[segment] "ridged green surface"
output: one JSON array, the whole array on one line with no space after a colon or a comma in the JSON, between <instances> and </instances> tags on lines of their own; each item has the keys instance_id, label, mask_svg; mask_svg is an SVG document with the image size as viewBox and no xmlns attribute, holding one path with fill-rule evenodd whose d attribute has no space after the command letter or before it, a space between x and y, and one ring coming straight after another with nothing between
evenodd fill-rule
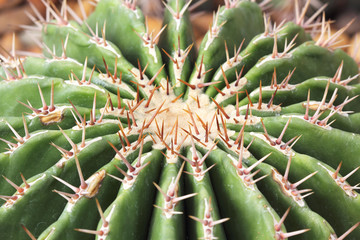
<instances>
[{"instance_id":1,"label":"ridged green surface","mask_svg":"<svg viewBox=\"0 0 360 240\"><path fill-rule=\"evenodd\" d=\"M0 172L4 177L0 181L0 235L0 239L41 239L45 240L112 239L285 239L334 240L353 227L346 240L360 239L360 198L358 194L360 151L359 83L357 63L343 51L326 46L323 41L313 42L301 24L289 22L275 29L265 26L261 8L252 1L229 1L216 12L214 19L198 50L192 44L192 30L187 2L183 0L169 0L165 9L164 32L158 36L147 29L144 16L131 0L100 0L96 9L84 22L75 23L51 10L51 18L41 28L44 45L44 58L27 57L5 61L0 74L3 78L0 84Z\"/></svg>"}]
</instances>

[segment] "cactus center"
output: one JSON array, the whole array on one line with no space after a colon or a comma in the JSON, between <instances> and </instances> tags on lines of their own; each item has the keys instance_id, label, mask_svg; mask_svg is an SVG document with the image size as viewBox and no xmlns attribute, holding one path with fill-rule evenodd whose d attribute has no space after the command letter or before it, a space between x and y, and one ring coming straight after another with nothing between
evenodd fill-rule
<instances>
[{"instance_id":1,"label":"cactus center","mask_svg":"<svg viewBox=\"0 0 360 240\"><path fill-rule=\"evenodd\" d=\"M175 134L177 134L178 142L182 140L182 138L188 135L184 130L189 131L190 127L192 134L203 140L206 134L206 123L208 126L209 134L213 135L217 133L216 126L215 114L217 110L216 106L210 102L209 97L199 91L198 97L189 96L186 100L182 98L178 98L171 90L167 96L163 89L154 92L153 96L148 107L145 102L139 106L134 113L137 124L140 128L145 121L145 126L150 123L145 132L156 133L163 133L165 142L168 144L175 138ZM188 145L191 143L190 138L187 138L183 144ZM150 122L150 120L155 116L154 120ZM168 135L168 139L164 137Z\"/></svg>"}]
</instances>

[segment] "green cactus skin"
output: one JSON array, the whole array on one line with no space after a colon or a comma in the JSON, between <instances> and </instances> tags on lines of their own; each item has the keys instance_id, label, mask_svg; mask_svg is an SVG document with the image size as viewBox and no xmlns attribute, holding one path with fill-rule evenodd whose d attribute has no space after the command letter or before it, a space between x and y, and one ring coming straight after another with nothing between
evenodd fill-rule
<instances>
[{"instance_id":1,"label":"green cactus skin","mask_svg":"<svg viewBox=\"0 0 360 240\"><path fill-rule=\"evenodd\" d=\"M38 29L43 33L44 57L4 57L0 74L0 170L3 177L0 181L0 239L64 240L95 239L99 240L136 239L243 239L247 240L266 239L353 240L360 239L360 198L358 194L360 143L360 114L358 64L341 49L333 49L331 45L337 39L312 41L308 30L312 23L304 20L305 7L295 21L273 28L258 4L253 1L229 0L214 15L214 19L197 52L193 44L189 2L184 0L168 0L164 9L164 28L156 35L149 30L144 17L133 0L99 0L95 11L86 20L68 21L65 0L62 11L55 10L44 1L50 15ZM322 32L327 32L329 27L323 22Z\"/></svg>"},{"instance_id":2,"label":"green cactus skin","mask_svg":"<svg viewBox=\"0 0 360 240\"><path fill-rule=\"evenodd\" d=\"M276 96L273 101L274 104L278 105L286 101L287 103L282 105L286 106L307 100L308 90L309 89L313 90L310 93L312 101L316 101L320 102L322 100L326 87L328 83L332 78L324 77L315 77L307 80L301 83L293 85L285 84L282 86L274 86L267 88L262 88L262 101L269 102L276 88L278 88ZM330 81L329 86L327 92L326 101L329 102L335 91L337 96L334 102L337 105L342 103L347 97L351 98L358 95L359 84L345 86L334 82ZM251 102L259 102L259 97L260 89L258 88L253 91L250 95L250 101L249 98L245 98L239 102L239 106L244 106ZM354 102L349 102L343 109L351 109L357 112L358 105Z\"/></svg>"},{"instance_id":3,"label":"green cactus skin","mask_svg":"<svg viewBox=\"0 0 360 240\"><path fill-rule=\"evenodd\" d=\"M237 80L236 71L240 74L241 70L244 76L258 61L261 58L272 53L274 46L275 35L268 32L264 32L256 36L252 39L247 47L239 54L238 58L234 58L230 59L221 65L226 77L229 81ZM277 32L276 36L278 51L283 52L284 50L285 41L289 42L294 39L293 43L297 46L311 39L301 26L299 26L292 22L288 22ZM221 68L216 71L212 80L213 82L222 81L215 85L218 89L222 89L225 85L224 84L224 79ZM206 90L206 94L212 97L217 94L216 90L212 85Z\"/></svg>"},{"instance_id":4,"label":"green cactus skin","mask_svg":"<svg viewBox=\"0 0 360 240\"><path fill-rule=\"evenodd\" d=\"M335 169L332 168L325 163L320 163L315 159L309 156L296 153L292 158L290 167L289 178L292 182L296 182L313 173L316 172L316 174L302 184L305 189L309 189L310 185L312 190L318 192L317 198L309 196L307 202L312 209L316 211L326 219L327 219L336 232L340 229L347 229L343 226L344 220L339 221L335 218L325 215L332 215L335 211L339 211L339 214L345 214L343 218L353 218L357 219L358 215L352 211L359 208L359 198L355 195L351 197L340 187L335 182L330 173L334 173ZM285 154L277 150L273 151L275 147L261 139L257 138L253 141L254 147L258 144L262 146L261 151L252 151L252 145L249 150L257 157L260 157L272 151L272 155L268 157L268 162L272 165L277 167L280 171L285 172L286 165L280 163L283 161L288 161L290 153ZM256 136L261 136L259 135L251 134L247 138L246 142L250 142ZM327 182L327 188L321 188L321 182ZM321 203L324 201L328 201L332 203L324 205ZM334 203L333 207L329 206ZM283 171L279 169L283 167Z\"/></svg>"},{"instance_id":5,"label":"green cactus skin","mask_svg":"<svg viewBox=\"0 0 360 240\"><path fill-rule=\"evenodd\" d=\"M181 176L183 168L179 166L180 161L177 163L167 163L163 168L160 178L159 184L157 188L160 188L163 193L159 190L156 197L155 204L157 209L154 209L152 215L150 231L148 235L149 239L185 239L185 219L183 214L175 214L178 212L184 212L184 205L182 200L173 204L172 209L174 215L169 214L169 216L166 216L161 208L166 208L166 204L170 204L170 200L166 199L165 195L171 198L175 198L183 195L183 190L184 186Z\"/></svg>"},{"instance_id":6,"label":"green cactus skin","mask_svg":"<svg viewBox=\"0 0 360 240\"><path fill-rule=\"evenodd\" d=\"M84 65L78 62L73 59L45 59L41 58L29 57L23 63L25 71L30 75L40 75L65 79L68 78L67 72L68 73L72 71L76 76L83 77ZM102 80L102 75L97 72L93 72L90 68L86 68L86 72L85 79L91 79L91 83L93 83L104 88L110 92L117 94L118 87L122 98L130 99L134 99L134 95L136 95L136 88L134 89L126 84L120 83L118 78L113 81L109 82ZM125 76L122 81L126 82ZM128 85L132 82L127 81ZM115 85L114 82L119 82Z\"/></svg>"},{"instance_id":7,"label":"green cactus skin","mask_svg":"<svg viewBox=\"0 0 360 240\"><path fill-rule=\"evenodd\" d=\"M145 24L142 12L136 8L135 4L131 3L127 5L121 3L117 0L108 0L104 1L100 1L95 11L87 20L88 25L95 31L97 26L95 25L102 26L106 23L107 38L119 48L127 59L134 65L136 65L138 60L140 61L142 70L148 64L149 64L146 70L146 74L150 76L155 76L158 71L162 66L162 60L160 51L154 42L156 40L156 36L150 36L150 33ZM161 71L156 80L157 84L162 79L166 79L166 73ZM88 31L86 24L84 24L82 28ZM133 53L135 52L139 53L135 56Z\"/></svg>"}]
</instances>

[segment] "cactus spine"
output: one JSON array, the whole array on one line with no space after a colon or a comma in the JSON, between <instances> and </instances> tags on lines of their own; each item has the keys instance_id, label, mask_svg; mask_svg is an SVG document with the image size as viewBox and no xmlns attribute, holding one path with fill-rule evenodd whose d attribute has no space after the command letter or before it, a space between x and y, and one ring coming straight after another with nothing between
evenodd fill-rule
<instances>
[{"instance_id":1,"label":"cactus spine","mask_svg":"<svg viewBox=\"0 0 360 240\"><path fill-rule=\"evenodd\" d=\"M42 33L44 57L20 57L9 54L2 63L0 90L0 171L3 177L0 182L1 205L0 210L0 239L107 239L288 239L360 239L360 198L358 193L360 149L359 80L357 63L342 50L331 48L339 34L323 38L330 26L323 18L320 24L313 21L321 12L305 20L306 6L294 21L273 26L255 1L228 0L218 9L197 53L193 46L189 9L191 1L169 0L165 3L164 26L156 36L150 29L135 0L99 0L95 12L85 19L76 16L64 1L61 9L57 10L44 1L49 15L34 22ZM312 41L308 30L321 26L322 35L317 42ZM76 21L68 20L68 12Z\"/></svg>"}]
</instances>

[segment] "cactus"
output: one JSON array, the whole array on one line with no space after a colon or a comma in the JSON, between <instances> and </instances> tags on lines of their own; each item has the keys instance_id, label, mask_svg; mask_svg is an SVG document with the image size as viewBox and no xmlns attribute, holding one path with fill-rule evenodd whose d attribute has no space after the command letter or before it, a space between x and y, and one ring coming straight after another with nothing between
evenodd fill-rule
<instances>
[{"instance_id":1,"label":"cactus","mask_svg":"<svg viewBox=\"0 0 360 240\"><path fill-rule=\"evenodd\" d=\"M43 57L17 57L14 52L3 58L0 87L0 171L4 178L0 180L0 235L0 239L99 239L288 239L360 239L360 198L358 194L360 149L360 116L358 64L343 51L332 47L343 30L328 38L323 37L331 27L323 18L320 24L314 20L321 12L305 20L306 7L297 13L295 21L273 26L261 9L264 5L253 1L227 0L214 14L213 21L196 54L193 45L189 8L191 1L169 0L165 3L164 26L157 35L149 30L145 19L134 0L100 0L92 15L79 17L64 3L59 10L44 1L48 12L46 19L36 12L35 28L42 33ZM322 36L314 43L309 33L314 29L321 28ZM68 13L76 20L68 20Z\"/></svg>"}]
</instances>

